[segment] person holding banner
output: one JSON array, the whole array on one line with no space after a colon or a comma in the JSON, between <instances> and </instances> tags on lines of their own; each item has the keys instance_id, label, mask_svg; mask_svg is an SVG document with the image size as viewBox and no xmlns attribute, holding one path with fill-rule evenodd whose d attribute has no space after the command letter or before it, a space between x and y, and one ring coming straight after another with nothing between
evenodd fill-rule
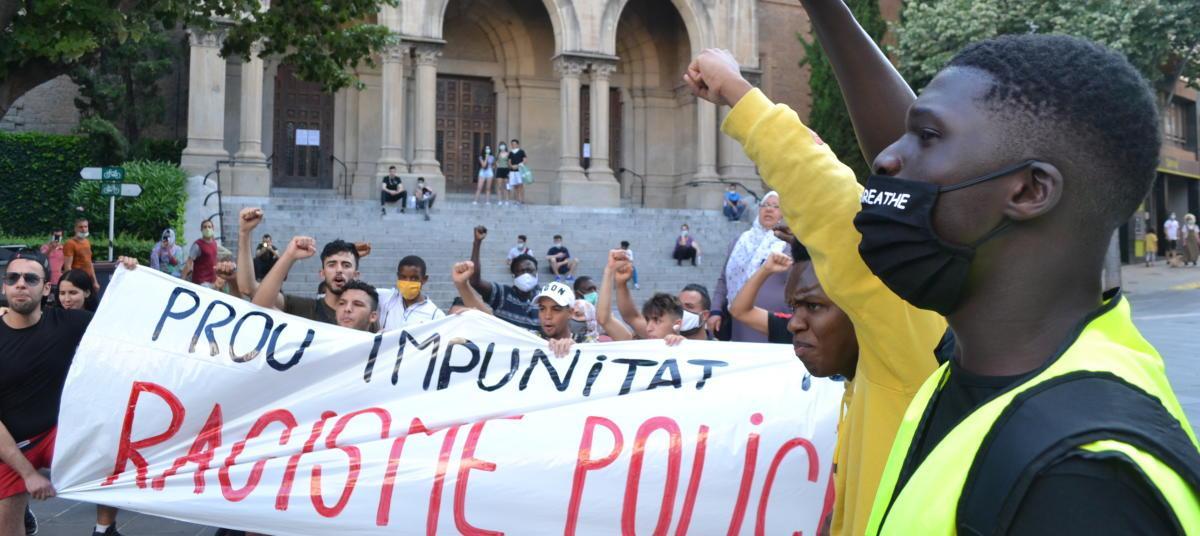
<instances>
[{"instance_id":1,"label":"person holding banner","mask_svg":"<svg viewBox=\"0 0 1200 536\"><path fill-rule=\"evenodd\" d=\"M0 316L0 463L0 535L20 535L30 528L36 533L36 521L27 510L29 496L41 500L55 496L56 492L51 482L37 471L50 468L57 427L57 420L63 387L77 347L92 318L92 313L82 309L43 308L42 303L50 292L49 273L46 258L32 251L21 252L7 265L2 287L10 308ZM97 526L98 532L107 536L118 535L113 524ZM137 266L136 258L121 257L118 261L129 270ZM115 509L109 509L110 519L115 519Z\"/></svg>"},{"instance_id":2,"label":"person holding banner","mask_svg":"<svg viewBox=\"0 0 1200 536\"><path fill-rule=\"evenodd\" d=\"M844 227L862 234L858 258L896 295L920 310L946 315L958 341L956 353L919 389L900 424L868 518L855 512L854 534L1034 533L1043 534L1179 534L1200 532L1200 448L1165 374L1162 359L1133 325L1129 306L1117 289L1102 293L1101 269L1113 230L1129 218L1155 178L1161 141L1153 92L1124 56L1090 41L1063 35L1011 35L975 43L958 52L917 98L842 2L804 2L841 85L864 152L876 171L862 187L787 106L774 105L742 78L731 53L706 50L689 67L685 80L697 95L734 106L723 128L741 142L770 183L780 188L792 214L809 217L815 228L792 222L819 266L833 256L814 243ZM875 324L857 321L861 304L843 301L862 281L830 280L827 289L854 318L860 336Z\"/></svg>"},{"instance_id":3,"label":"person holding banner","mask_svg":"<svg viewBox=\"0 0 1200 536\"><path fill-rule=\"evenodd\" d=\"M380 298L379 313L380 319L379 323L381 331L401 329L408 325L414 325L436 320L446 315L422 292L424 284L428 282L426 262L420 256L410 255L401 259L398 265L396 275L397 279L395 289L384 289L384 297Z\"/></svg>"},{"instance_id":4,"label":"person holding banner","mask_svg":"<svg viewBox=\"0 0 1200 536\"><path fill-rule=\"evenodd\" d=\"M691 63L683 78L695 94L717 104L736 104L723 125L723 131L741 143L767 183L780 194L777 200L793 234L810 252L814 274L829 298L847 315L855 329L859 355L851 381L846 382L845 410L839 428L834 480L836 497L831 520L831 534L863 534L891 446L908 405L938 362L934 355L950 351L945 320L937 312L922 310L904 301L870 270L856 248L863 237L853 224L862 190L852 174L823 143L802 124L797 114L783 105L772 105L762 93L746 84L733 58L723 51L707 50Z\"/></svg>"}]
</instances>

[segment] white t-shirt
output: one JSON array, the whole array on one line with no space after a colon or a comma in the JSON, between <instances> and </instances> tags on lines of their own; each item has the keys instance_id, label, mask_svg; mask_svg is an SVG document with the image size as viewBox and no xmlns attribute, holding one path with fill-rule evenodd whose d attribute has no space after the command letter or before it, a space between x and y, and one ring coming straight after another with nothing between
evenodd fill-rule
<instances>
[{"instance_id":1,"label":"white t-shirt","mask_svg":"<svg viewBox=\"0 0 1200 536\"><path fill-rule=\"evenodd\" d=\"M1167 240L1177 240L1178 238L1179 223L1178 220L1174 220L1168 219L1164 224L1164 229L1165 235Z\"/></svg>"},{"instance_id":2,"label":"white t-shirt","mask_svg":"<svg viewBox=\"0 0 1200 536\"><path fill-rule=\"evenodd\" d=\"M381 331L388 331L403 328L410 325L416 325L439 319L446 316L427 296L425 300L405 308L401 294L394 288L388 289L377 289L380 301L379 320Z\"/></svg>"},{"instance_id":3,"label":"white t-shirt","mask_svg":"<svg viewBox=\"0 0 1200 536\"><path fill-rule=\"evenodd\" d=\"M521 255L530 253L530 249L527 247L522 248L517 246L513 246L509 251L506 258L510 262L517 257Z\"/></svg>"},{"instance_id":4,"label":"white t-shirt","mask_svg":"<svg viewBox=\"0 0 1200 536\"><path fill-rule=\"evenodd\" d=\"M634 260L634 255L631 249L624 249L627 259L631 262L635 261Z\"/></svg>"}]
</instances>

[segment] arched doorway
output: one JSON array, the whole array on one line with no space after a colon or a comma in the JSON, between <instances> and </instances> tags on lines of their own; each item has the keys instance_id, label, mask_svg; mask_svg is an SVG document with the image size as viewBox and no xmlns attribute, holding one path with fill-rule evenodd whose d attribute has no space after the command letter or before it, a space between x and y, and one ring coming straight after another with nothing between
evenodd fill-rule
<instances>
[{"instance_id":1,"label":"arched doorway","mask_svg":"<svg viewBox=\"0 0 1200 536\"><path fill-rule=\"evenodd\" d=\"M693 49L686 25L671 0L638 0L628 2L621 11L616 30L616 52L619 59L612 83L622 96L621 147L623 166L632 172L620 173L623 197L640 197L641 180L646 180L646 205L664 207L682 206L682 201L675 199L674 192L681 179L696 172L697 118L695 99L678 80L688 63Z\"/></svg>"},{"instance_id":2,"label":"arched doorway","mask_svg":"<svg viewBox=\"0 0 1200 536\"><path fill-rule=\"evenodd\" d=\"M295 77L293 67L288 64L280 64L274 82L273 138L272 175L272 185L277 187L332 188L331 159L334 128L334 99L332 94L323 91L319 83L302 81Z\"/></svg>"},{"instance_id":3,"label":"arched doorway","mask_svg":"<svg viewBox=\"0 0 1200 536\"><path fill-rule=\"evenodd\" d=\"M485 144L494 148L500 140L521 139L526 150L532 153L540 148L537 136L522 137L522 126L542 119L532 117L531 97L536 97L536 91L524 89L529 86L548 85L555 79L550 62L555 50L555 32L549 16L542 3L517 0L449 0L444 15L442 32L445 43L438 66L436 126L436 156L441 165L448 191L473 191L479 167L478 158ZM551 154L541 154L543 161L551 162Z\"/></svg>"}]
</instances>

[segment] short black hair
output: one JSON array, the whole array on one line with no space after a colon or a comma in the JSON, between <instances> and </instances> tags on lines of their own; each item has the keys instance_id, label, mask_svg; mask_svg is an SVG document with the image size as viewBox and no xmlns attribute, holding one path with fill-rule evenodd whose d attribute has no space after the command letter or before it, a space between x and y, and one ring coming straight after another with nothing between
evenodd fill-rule
<instances>
[{"instance_id":1,"label":"short black hair","mask_svg":"<svg viewBox=\"0 0 1200 536\"><path fill-rule=\"evenodd\" d=\"M514 143L520 143L518 139L512 139L511 142Z\"/></svg>"},{"instance_id":2,"label":"short black hair","mask_svg":"<svg viewBox=\"0 0 1200 536\"><path fill-rule=\"evenodd\" d=\"M587 275L583 275L576 278L572 288L578 293L585 283L590 282L594 283L593 278Z\"/></svg>"},{"instance_id":3,"label":"short black hair","mask_svg":"<svg viewBox=\"0 0 1200 536\"><path fill-rule=\"evenodd\" d=\"M427 267L425 262L421 257L414 255L409 255L400 260L397 267L397 274L405 267L408 266L418 267L421 278L425 278L427 273Z\"/></svg>"},{"instance_id":4,"label":"short black hair","mask_svg":"<svg viewBox=\"0 0 1200 536\"><path fill-rule=\"evenodd\" d=\"M525 261L529 261L533 263L535 271L538 266L537 260L532 256L528 254L521 254L514 258L510 263L510 273L515 274L516 272L516 267L521 263Z\"/></svg>"},{"instance_id":5,"label":"short black hair","mask_svg":"<svg viewBox=\"0 0 1200 536\"><path fill-rule=\"evenodd\" d=\"M359 254L357 249L354 244L340 239L335 239L325 245L321 253L320 258L323 264L326 259L331 256L342 253L349 253L353 256L356 269L359 262Z\"/></svg>"},{"instance_id":6,"label":"short black hair","mask_svg":"<svg viewBox=\"0 0 1200 536\"><path fill-rule=\"evenodd\" d=\"M527 239L526 235L521 234L517 236L519 240L527 240Z\"/></svg>"},{"instance_id":7,"label":"short black hair","mask_svg":"<svg viewBox=\"0 0 1200 536\"><path fill-rule=\"evenodd\" d=\"M262 239L266 240L264 239L272 238L270 234L263 233L265 234L262 235Z\"/></svg>"},{"instance_id":8,"label":"short black hair","mask_svg":"<svg viewBox=\"0 0 1200 536\"><path fill-rule=\"evenodd\" d=\"M992 77L994 84L983 100L1005 119L1016 120L1010 138L1014 150L1026 153L1013 159L1041 155L1057 156L1055 163L1083 198L1081 216L1086 221L1101 222L1106 234L1125 221L1145 197L1156 174L1161 144L1161 135L1154 95L1146 80L1123 55L1091 41L1067 35L1005 35L969 45L952 58L947 66L980 70Z\"/></svg>"},{"instance_id":9,"label":"short black hair","mask_svg":"<svg viewBox=\"0 0 1200 536\"><path fill-rule=\"evenodd\" d=\"M630 242L624 240L620 242L620 246L623 248L627 248L630 246Z\"/></svg>"},{"instance_id":10,"label":"short black hair","mask_svg":"<svg viewBox=\"0 0 1200 536\"><path fill-rule=\"evenodd\" d=\"M791 255L794 262L806 262L811 261L811 257L806 247L797 240L793 239L790 245Z\"/></svg>"},{"instance_id":11,"label":"short black hair","mask_svg":"<svg viewBox=\"0 0 1200 536\"><path fill-rule=\"evenodd\" d=\"M424 182L425 180L425 178L423 177L418 177L417 181L420 182Z\"/></svg>"},{"instance_id":12,"label":"short black hair","mask_svg":"<svg viewBox=\"0 0 1200 536\"><path fill-rule=\"evenodd\" d=\"M344 296L346 291L353 290L359 290L365 292L371 299L371 311L377 311L379 300L377 291L374 287L361 280L349 280L343 287L341 295Z\"/></svg>"},{"instance_id":13,"label":"short black hair","mask_svg":"<svg viewBox=\"0 0 1200 536\"><path fill-rule=\"evenodd\" d=\"M655 294L643 304L642 311L642 316L647 319L654 318L659 318L666 314L670 314L681 318L683 315L683 308L681 302L677 297L670 294L660 292Z\"/></svg>"},{"instance_id":14,"label":"short black hair","mask_svg":"<svg viewBox=\"0 0 1200 536\"><path fill-rule=\"evenodd\" d=\"M392 165L388 167L389 172L391 170L395 170L396 168L396 166Z\"/></svg>"},{"instance_id":15,"label":"short black hair","mask_svg":"<svg viewBox=\"0 0 1200 536\"><path fill-rule=\"evenodd\" d=\"M88 218L84 217L77 217L74 221L73 225L77 225L82 222L89 222Z\"/></svg>"},{"instance_id":16,"label":"short black hair","mask_svg":"<svg viewBox=\"0 0 1200 536\"><path fill-rule=\"evenodd\" d=\"M693 291L701 295L701 305L704 310L708 311L712 308L711 298L707 288L704 285L692 283L685 286L680 292Z\"/></svg>"},{"instance_id":17,"label":"short black hair","mask_svg":"<svg viewBox=\"0 0 1200 536\"><path fill-rule=\"evenodd\" d=\"M553 239L557 240L561 240L563 238L562 235L558 234L557 234L553 236Z\"/></svg>"}]
</instances>

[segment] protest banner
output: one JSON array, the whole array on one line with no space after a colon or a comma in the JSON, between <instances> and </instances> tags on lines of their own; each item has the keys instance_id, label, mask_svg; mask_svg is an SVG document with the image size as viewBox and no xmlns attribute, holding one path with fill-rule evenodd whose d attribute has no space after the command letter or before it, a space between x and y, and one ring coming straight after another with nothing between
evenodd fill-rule
<instances>
[{"instance_id":1,"label":"protest banner","mask_svg":"<svg viewBox=\"0 0 1200 536\"><path fill-rule=\"evenodd\" d=\"M274 534L814 534L821 515L829 509L829 478L843 384L810 377L785 345L693 342L670 348L660 341L576 345L568 357L553 357L542 339L474 310L403 331L374 334L317 323L252 305L144 268L118 272L79 347L64 390L52 476L61 496L190 522Z\"/></svg>"}]
</instances>

